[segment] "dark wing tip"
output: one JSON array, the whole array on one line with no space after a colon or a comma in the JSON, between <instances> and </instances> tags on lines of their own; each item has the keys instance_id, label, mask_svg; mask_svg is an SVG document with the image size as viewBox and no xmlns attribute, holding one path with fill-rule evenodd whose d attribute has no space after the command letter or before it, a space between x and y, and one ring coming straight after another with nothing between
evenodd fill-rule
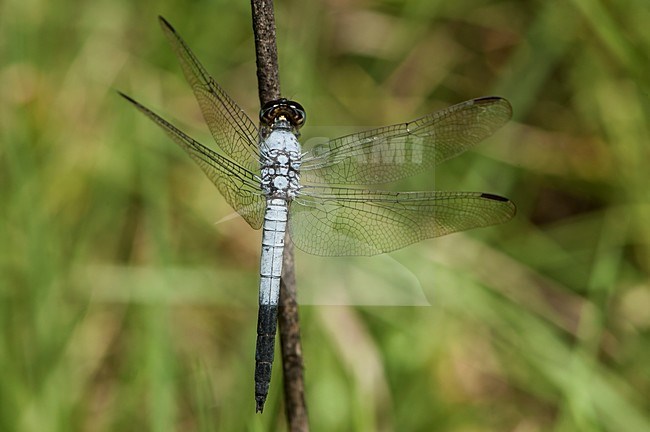
<instances>
[{"instance_id":1,"label":"dark wing tip","mask_svg":"<svg viewBox=\"0 0 650 432\"><path fill-rule=\"evenodd\" d=\"M115 91L122 97L128 101L132 103L136 104L136 101L134 100L129 96L122 92L118 90Z\"/></svg>"},{"instance_id":2,"label":"dark wing tip","mask_svg":"<svg viewBox=\"0 0 650 432\"><path fill-rule=\"evenodd\" d=\"M144 112L151 112L148 109L132 98L124 93L118 90L117 89L117 93L126 100L135 106L135 107Z\"/></svg>"},{"instance_id":3,"label":"dark wing tip","mask_svg":"<svg viewBox=\"0 0 650 432\"><path fill-rule=\"evenodd\" d=\"M508 100L502 97L496 96L483 96L485 97L480 97L473 100L474 103L479 105L484 104L489 104L493 105L498 103L509 113L508 117L512 117L513 110L512 106Z\"/></svg>"},{"instance_id":4,"label":"dark wing tip","mask_svg":"<svg viewBox=\"0 0 650 432\"><path fill-rule=\"evenodd\" d=\"M158 19L161 25L163 25L167 27L172 28L171 24L161 15L160 16L159 14Z\"/></svg>"},{"instance_id":5,"label":"dark wing tip","mask_svg":"<svg viewBox=\"0 0 650 432\"><path fill-rule=\"evenodd\" d=\"M498 96L484 96L476 98L473 100L477 103L488 102L500 101L502 100L507 101L505 98Z\"/></svg>"},{"instance_id":6,"label":"dark wing tip","mask_svg":"<svg viewBox=\"0 0 650 432\"><path fill-rule=\"evenodd\" d=\"M483 198L489 199L497 201L506 202L510 201L509 199L498 195L487 193L481 193L480 197L481 196Z\"/></svg>"},{"instance_id":7,"label":"dark wing tip","mask_svg":"<svg viewBox=\"0 0 650 432\"><path fill-rule=\"evenodd\" d=\"M174 28L163 16L159 15L158 17L160 25L163 30L163 31L170 32L174 34L177 34L175 29Z\"/></svg>"},{"instance_id":8,"label":"dark wing tip","mask_svg":"<svg viewBox=\"0 0 650 432\"><path fill-rule=\"evenodd\" d=\"M498 195L487 193L481 193L479 198L482 198L494 201L506 203L509 208L507 221L508 220L515 216L517 211L516 205L509 199Z\"/></svg>"}]
</instances>

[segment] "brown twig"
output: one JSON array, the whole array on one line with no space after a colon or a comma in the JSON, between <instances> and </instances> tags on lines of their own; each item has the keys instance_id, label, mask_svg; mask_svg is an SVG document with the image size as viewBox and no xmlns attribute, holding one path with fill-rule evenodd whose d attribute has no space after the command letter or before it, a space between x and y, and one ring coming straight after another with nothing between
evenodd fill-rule
<instances>
[{"instance_id":1,"label":"brown twig","mask_svg":"<svg viewBox=\"0 0 650 432\"><path fill-rule=\"evenodd\" d=\"M307 413L304 395L303 365L298 310L296 294L293 244L287 232L285 236L285 244L278 319L279 325L284 382L286 414L290 432L305 432L309 430ZM280 97L279 73L275 25L272 0L251 0L253 27L255 40L259 96L261 105Z\"/></svg>"},{"instance_id":2,"label":"brown twig","mask_svg":"<svg viewBox=\"0 0 650 432\"><path fill-rule=\"evenodd\" d=\"M280 97L280 92L278 58L276 40L276 32L272 0L251 0L253 28L255 41L259 97L261 105Z\"/></svg>"},{"instance_id":3,"label":"brown twig","mask_svg":"<svg viewBox=\"0 0 650 432\"><path fill-rule=\"evenodd\" d=\"M302 349L300 337L300 329L295 278L294 254L293 252L294 246L288 233L285 236L285 247L283 259L283 271L281 282L279 317L279 326L283 368L286 411L290 432L305 432L309 430L307 410L305 401L304 390L303 362Z\"/></svg>"}]
</instances>

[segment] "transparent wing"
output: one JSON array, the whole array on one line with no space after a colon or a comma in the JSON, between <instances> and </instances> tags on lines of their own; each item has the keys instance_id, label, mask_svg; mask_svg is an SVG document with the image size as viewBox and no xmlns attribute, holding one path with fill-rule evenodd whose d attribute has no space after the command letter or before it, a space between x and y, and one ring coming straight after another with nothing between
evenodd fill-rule
<instances>
[{"instance_id":1,"label":"transparent wing","mask_svg":"<svg viewBox=\"0 0 650 432\"><path fill-rule=\"evenodd\" d=\"M302 161L301 176L303 182L315 184L370 184L385 183L413 175L460 154L491 135L512 117L512 108L507 100L497 97L484 97L461 103L410 122L380 128L349 135L331 140L323 146L317 148Z\"/></svg>"},{"instance_id":2,"label":"transparent wing","mask_svg":"<svg viewBox=\"0 0 650 432\"><path fill-rule=\"evenodd\" d=\"M185 76L192 88L199 104L205 120L218 146L239 165L248 169L255 169L259 166L258 130L254 123L245 113L225 92L206 71L193 53L171 25L164 18L159 17L162 29L178 58Z\"/></svg>"},{"instance_id":3,"label":"transparent wing","mask_svg":"<svg viewBox=\"0 0 650 432\"><path fill-rule=\"evenodd\" d=\"M181 147L185 150L217 187L220 192L231 206L235 210L247 221L252 228L258 229L262 226L264 213L265 199L261 192L259 180L256 175L225 157L209 149L185 134L168 122L131 98L122 93L119 94L126 99L155 122Z\"/></svg>"},{"instance_id":4,"label":"transparent wing","mask_svg":"<svg viewBox=\"0 0 650 432\"><path fill-rule=\"evenodd\" d=\"M341 188L305 187L297 198L291 202L289 229L293 241L298 248L312 254L326 256L369 256L396 250L424 239L441 236L455 232L502 223L512 218L516 211L515 205L506 198L486 193L429 191L425 192L391 192Z\"/></svg>"}]
</instances>

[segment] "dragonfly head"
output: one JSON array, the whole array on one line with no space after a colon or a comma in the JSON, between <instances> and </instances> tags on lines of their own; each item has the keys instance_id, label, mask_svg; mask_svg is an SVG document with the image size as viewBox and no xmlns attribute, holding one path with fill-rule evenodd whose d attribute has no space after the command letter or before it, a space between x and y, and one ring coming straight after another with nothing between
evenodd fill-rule
<instances>
[{"instance_id":1,"label":"dragonfly head","mask_svg":"<svg viewBox=\"0 0 650 432\"><path fill-rule=\"evenodd\" d=\"M282 98L268 102L261 108L260 115L260 121L262 125L269 128L282 127L282 123L297 131L302 127L306 119L306 114L304 109L299 103Z\"/></svg>"}]
</instances>

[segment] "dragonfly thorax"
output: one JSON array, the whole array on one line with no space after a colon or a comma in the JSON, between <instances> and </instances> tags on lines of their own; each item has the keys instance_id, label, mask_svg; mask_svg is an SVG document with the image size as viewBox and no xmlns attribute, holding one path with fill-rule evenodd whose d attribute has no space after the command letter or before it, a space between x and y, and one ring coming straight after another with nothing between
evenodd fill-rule
<instances>
[{"instance_id":1,"label":"dragonfly thorax","mask_svg":"<svg viewBox=\"0 0 650 432\"><path fill-rule=\"evenodd\" d=\"M300 188L299 179L299 173L301 158L301 147L295 135L289 130L281 128L273 130L265 140L261 143L261 185L263 193L270 198L280 198L288 200L293 199L296 195Z\"/></svg>"}]
</instances>

